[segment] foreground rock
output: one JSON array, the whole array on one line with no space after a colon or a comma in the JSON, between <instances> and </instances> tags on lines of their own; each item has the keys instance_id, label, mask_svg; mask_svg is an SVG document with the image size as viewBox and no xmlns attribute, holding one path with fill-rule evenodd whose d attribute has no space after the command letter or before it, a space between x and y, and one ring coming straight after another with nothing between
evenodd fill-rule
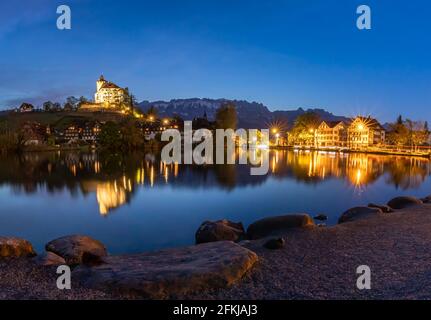
<instances>
[{"instance_id":1,"label":"foreground rock","mask_svg":"<svg viewBox=\"0 0 431 320\"><path fill-rule=\"evenodd\" d=\"M216 222L207 221L202 224L197 231L195 237L197 244L204 243L227 240L228 241L241 241L245 235L245 231L242 223L236 223L226 220L214 221Z\"/></svg>"},{"instance_id":2,"label":"foreground rock","mask_svg":"<svg viewBox=\"0 0 431 320\"><path fill-rule=\"evenodd\" d=\"M271 250L275 250L282 249L285 245L285 239L283 238L272 238L274 239L269 239L266 243L265 241L264 247Z\"/></svg>"},{"instance_id":3,"label":"foreground rock","mask_svg":"<svg viewBox=\"0 0 431 320\"><path fill-rule=\"evenodd\" d=\"M34 257L34 261L39 265L48 266L54 265L54 266L58 265L62 265L66 264L66 263L65 259L59 256L52 252L45 252L44 254Z\"/></svg>"},{"instance_id":4,"label":"foreground rock","mask_svg":"<svg viewBox=\"0 0 431 320\"><path fill-rule=\"evenodd\" d=\"M74 265L83 263L92 264L93 261L99 262L101 258L107 255L106 247L99 241L87 236L77 235L70 235L68 236L62 237L49 242L45 247L46 251L55 253L57 255L65 259L66 263L69 265Z\"/></svg>"},{"instance_id":5,"label":"foreground rock","mask_svg":"<svg viewBox=\"0 0 431 320\"><path fill-rule=\"evenodd\" d=\"M94 267L80 265L73 272L73 276L83 285L95 289L153 299L161 299L209 288L220 288L229 286L238 280L254 265L258 258L255 253L232 242L225 241L210 243L187 247L133 255L109 256L103 258L104 264Z\"/></svg>"},{"instance_id":6,"label":"foreground rock","mask_svg":"<svg viewBox=\"0 0 431 320\"><path fill-rule=\"evenodd\" d=\"M304 228L311 227L315 226L313 219L309 215L305 214L291 214L293 215L288 215L272 217L265 218L257 221L251 224L247 229L247 236L251 239L257 239L265 237L270 235L276 232L279 232L287 229L298 228Z\"/></svg>"},{"instance_id":7,"label":"foreground rock","mask_svg":"<svg viewBox=\"0 0 431 320\"><path fill-rule=\"evenodd\" d=\"M387 203L387 205L394 209L401 209L406 208L410 206L422 204L422 202L421 200L414 197L404 196L400 196L402 197L398 197L394 198Z\"/></svg>"},{"instance_id":8,"label":"foreground rock","mask_svg":"<svg viewBox=\"0 0 431 320\"><path fill-rule=\"evenodd\" d=\"M349 222L356 221L369 218L373 216L383 214L382 210L378 208L362 207L354 207L344 212L341 216L338 221L339 224Z\"/></svg>"},{"instance_id":9,"label":"foreground rock","mask_svg":"<svg viewBox=\"0 0 431 320\"><path fill-rule=\"evenodd\" d=\"M31 243L27 240L18 238L10 237L0 237L0 257L31 257L36 255Z\"/></svg>"},{"instance_id":10,"label":"foreground rock","mask_svg":"<svg viewBox=\"0 0 431 320\"><path fill-rule=\"evenodd\" d=\"M381 212L387 213L391 213L395 211L390 207L387 205L382 205L371 203L367 205L369 206L367 207L373 208L377 208L381 210L383 211Z\"/></svg>"}]
</instances>

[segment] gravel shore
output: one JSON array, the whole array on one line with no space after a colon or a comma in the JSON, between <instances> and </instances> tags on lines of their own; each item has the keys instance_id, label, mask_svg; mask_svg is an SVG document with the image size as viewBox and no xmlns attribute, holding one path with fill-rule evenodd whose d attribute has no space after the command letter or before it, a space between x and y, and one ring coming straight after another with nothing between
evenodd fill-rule
<instances>
[{"instance_id":1,"label":"gravel shore","mask_svg":"<svg viewBox=\"0 0 431 320\"><path fill-rule=\"evenodd\" d=\"M431 299L431 204L424 204L364 220L337 225L333 227L318 227L310 229L285 232L281 235L286 238L286 246L279 250L270 250L263 248L264 239L248 242L245 246L258 254L260 260L253 270L231 288L199 292L175 298L188 299ZM72 290L57 290L56 285L56 267L39 266L30 259L0 259L0 299L121 299L122 297L94 290L85 289L74 283ZM368 265L371 269L371 290L360 291L356 287L357 274L355 269L360 265Z\"/></svg>"}]
</instances>

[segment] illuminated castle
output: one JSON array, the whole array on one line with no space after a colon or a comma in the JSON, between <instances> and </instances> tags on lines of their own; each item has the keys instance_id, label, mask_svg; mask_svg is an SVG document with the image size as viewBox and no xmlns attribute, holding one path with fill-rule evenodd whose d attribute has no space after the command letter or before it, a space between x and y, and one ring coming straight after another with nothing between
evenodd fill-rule
<instances>
[{"instance_id":1,"label":"illuminated castle","mask_svg":"<svg viewBox=\"0 0 431 320\"><path fill-rule=\"evenodd\" d=\"M122 103L127 103L129 100L129 95L127 87L126 89L121 88L115 84L104 79L102 74L98 80L97 79L96 85L97 89L95 95L95 103L104 104L108 104L112 105L113 104L118 105Z\"/></svg>"},{"instance_id":2,"label":"illuminated castle","mask_svg":"<svg viewBox=\"0 0 431 320\"><path fill-rule=\"evenodd\" d=\"M124 107L124 105L130 105L130 97L129 93L128 88L122 88L112 82L106 81L102 74L96 82L96 89L94 103L90 102L82 104L80 108L82 110L94 111L99 110L115 109L118 110Z\"/></svg>"}]
</instances>

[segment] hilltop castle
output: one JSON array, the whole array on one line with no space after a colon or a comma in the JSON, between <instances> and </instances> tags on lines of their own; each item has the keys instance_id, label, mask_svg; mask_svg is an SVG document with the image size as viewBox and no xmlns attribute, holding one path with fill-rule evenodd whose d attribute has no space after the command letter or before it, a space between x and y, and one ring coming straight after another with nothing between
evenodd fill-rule
<instances>
[{"instance_id":1,"label":"hilltop castle","mask_svg":"<svg viewBox=\"0 0 431 320\"><path fill-rule=\"evenodd\" d=\"M102 74L96 82L96 91L94 97L94 103L91 102L82 104L80 108L82 110L94 111L113 110L120 110L126 105L130 104L130 96L128 88L122 88L112 82L106 81Z\"/></svg>"}]
</instances>

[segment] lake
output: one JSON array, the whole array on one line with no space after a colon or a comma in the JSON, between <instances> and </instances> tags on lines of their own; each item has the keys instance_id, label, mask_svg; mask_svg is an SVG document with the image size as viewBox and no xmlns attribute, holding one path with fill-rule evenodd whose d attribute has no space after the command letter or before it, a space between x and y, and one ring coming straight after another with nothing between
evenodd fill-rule
<instances>
[{"instance_id":1,"label":"lake","mask_svg":"<svg viewBox=\"0 0 431 320\"><path fill-rule=\"evenodd\" d=\"M357 205L366 205L370 202L385 203L394 196L403 195L425 196L431 193L430 160L420 158L351 153L339 153L274 150L270 152L270 170L266 176L250 176L250 168L245 165L165 165L156 154L109 155L98 153L27 153L20 155L0 157L0 235L22 237L32 242L38 252L42 251L46 243L54 238L70 234L83 234L91 236L103 242L111 253L130 253L193 244L195 231L204 220L226 219L243 222L245 226L256 220L267 216L294 213L325 214L329 216L328 225L334 224L343 211Z\"/></svg>"}]
</instances>

